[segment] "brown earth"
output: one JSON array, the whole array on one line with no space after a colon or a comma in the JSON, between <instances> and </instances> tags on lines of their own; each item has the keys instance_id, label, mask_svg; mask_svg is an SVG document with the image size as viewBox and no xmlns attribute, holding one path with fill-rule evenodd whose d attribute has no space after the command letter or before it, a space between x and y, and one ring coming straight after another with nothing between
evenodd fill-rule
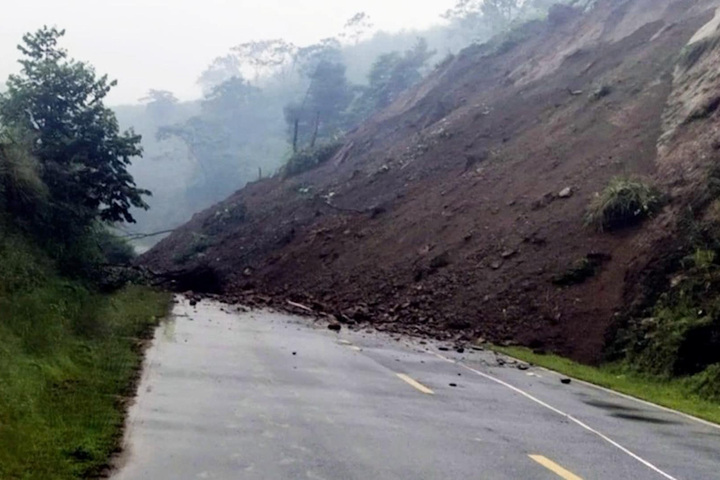
<instances>
[{"instance_id":1,"label":"brown earth","mask_svg":"<svg viewBox=\"0 0 720 480\"><path fill-rule=\"evenodd\" d=\"M714 124L720 60L714 43L693 66L679 67L691 38L713 18L719 0L604 0L587 14L557 9L547 22L535 22L515 32L505 42L471 47L440 65L423 83L368 122L348 134L344 148L328 163L296 177L267 179L249 185L225 201L201 213L141 258L150 269L167 272L203 270L198 282L186 275L181 288L223 292L227 298L240 300L259 295L281 306L288 298L351 323L370 323L376 328L464 340L481 337L497 342L510 341L563 354L585 362L598 361L622 313L646 302L649 285L664 285L668 260L677 256L679 213L694 203L710 162L717 157ZM645 175L672 195L672 203L653 221L621 233L598 233L584 225L583 218L590 199L616 175ZM559 287L552 281L588 255L603 261L600 273L581 284ZM568 187L573 191L567 199L558 194Z\"/></svg>"}]
</instances>

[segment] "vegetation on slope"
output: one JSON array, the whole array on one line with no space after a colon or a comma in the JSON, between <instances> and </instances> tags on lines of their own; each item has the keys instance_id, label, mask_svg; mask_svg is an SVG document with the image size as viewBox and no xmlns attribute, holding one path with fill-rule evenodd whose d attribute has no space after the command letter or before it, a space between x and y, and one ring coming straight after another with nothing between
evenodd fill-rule
<instances>
[{"instance_id":1,"label":"vegetation on slope","mask_svg":"<svg viewBox=\"0 0 720 480\"><path fill-rule=\"evenodd\" d=\"M140 340L147 337L152 327L167 312L170 295L139 286L128 286L110 295L99 294L89 285L58 276L50 259L39 249L28 244L27 238L4 229L0 241L0 311L0 419L0 479L60 479L83 478L97 474L107 465L110 455L119 447L124 415L125 397L132 395L133 381L141 362Z\"/></svg>"},{"instance_id":2,"label":"vegetation on slope","mask_svg":"<svg viewBox=\"0 0 720 480\"><path fill-rule=\"evenodd\" d=\"M137 187L126 169L133 157L140 155L139 137L130 132L120 134L115 117L102 101L114 83L96 75L91 66L69 59L58 43L64 32L45 28L23 38L21 73L10 77L7 91L0 99L0 479L72 479L98 475L119 446L124 414L124 398L130 394L141 357L140 341L169 307L169 295L145 287L129 285L121 267L134 256L127 244L110 233L108 227L118 221L133 221L129 208L145 206L142 197L150 193Z\"/></svg>"},{"instance_id":3,"label":"vegetation on slope","mask_svg":"<svg viewBox=\"0 0 720 480\"><path fill-rule=\"evenodd\" d=\"M636 224L656 213L663 203L662 195L653 187L639 180L620 177L616 177L609 183L605 189L594 198L589 207L586 217L586 223L594 227L599 231L618 229Z\"/></svg>"},{"instance_id":4,"label":"vegetation on slope","mask_svg":"<svg viewBox=\"0 0 720 480\"><path fill-rule=\"evenodd\" d=\"M708 396L706 392L710 375L715 375L713 381L717 384L718 369L714 366L713 371L685 378L660 378L631 368L625 363L610 363L599 367L584 365L556 355L534 353L530 349L518 347L508 347L492 346L493 350L539 366L553 370L562 374L663 406L677 410L712 422L720 424L720 399L717 394Z\"/></svg>"}]
</instances>

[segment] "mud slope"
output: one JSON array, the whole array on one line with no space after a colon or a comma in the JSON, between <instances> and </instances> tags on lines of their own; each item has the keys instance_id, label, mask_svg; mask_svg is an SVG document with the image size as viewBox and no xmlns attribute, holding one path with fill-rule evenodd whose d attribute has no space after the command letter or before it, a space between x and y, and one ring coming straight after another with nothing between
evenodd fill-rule
<instances>
[{"instance_id":1,"label":"mud slope","mask_svg":"<svg viewBox=\"0 0 720 480\"><path fill-rule=\"evenodd\" d=\"M460 339L480 336L496 341L510 340L556 351L584 361L598 360L615 318L636 299L646 269L669 245L676 215L701 180L700 172L712 154L713 108L703 117L692 114L718 85L707 64L715 51L710 46L698 63L682 71L677 66L693 36L716 32L711 23L718 0L603 0L588 14L556 9L547 22L529 24L503 42L469 48L440 65L427 80L383 112L348 135L345 147L327 164L296 177L267 179L250 185L223 202L199 214L142 258L147 267L160 271L203 269L201 275L219 278L218 288L231 297L253 292L283 303L289 298L353 322L370 322L380 329L407 331ZM599 234L584 226L583 217L590 198L618 174L646 175L675 196L663 215L642 227L618 234ZM552 281L588 255L603 264L599 274L579 285L560 287ZM203 290L208 279L183 285ZM558 195L569 186L573 193L568 199Z\"/></svg>"}]
</instances>

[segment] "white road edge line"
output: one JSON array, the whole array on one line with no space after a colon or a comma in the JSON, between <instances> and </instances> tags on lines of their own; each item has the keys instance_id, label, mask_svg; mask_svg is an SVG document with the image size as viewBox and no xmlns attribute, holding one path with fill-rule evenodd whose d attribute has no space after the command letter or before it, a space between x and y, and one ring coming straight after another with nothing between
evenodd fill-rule
<instances>
[{"instance_id":1,"label":"white road edge line","mask_svg":"<svg viewBox=\"0 0 720 480\"><path fill-rule=\"evenodd\" d=\"M562 375L557 372L547 368L535 365L534 367L543 371L555 375L553 376L572 378L573 381L586 386L629 400L669 413L675 414L684 418L703 425L709 427L720 430L720 425L716 424L695 416L667 407L620 392L573 377L565 375ZM510 356L503 354L502 355L518 361L523 361Z\"/></svg>"},{"instance_id":2,"label":"white road edge line","mask_svg":"<svg viewBox=\"0 0 720 480\"><path fill-rule=\"evenodd\" d=\"M663 471L654 465L621 445L602 433L598 431L576 418L546 403L521 389L510 384L498 378L475 369L464 364L453 360L437 353L434 353L437 357L448 362L453 363L473 372L482 377L499 384L560 415L599 437L603 440L615 447L652 470L669 480L679 480Z\"/></svg>"}]
</instances>

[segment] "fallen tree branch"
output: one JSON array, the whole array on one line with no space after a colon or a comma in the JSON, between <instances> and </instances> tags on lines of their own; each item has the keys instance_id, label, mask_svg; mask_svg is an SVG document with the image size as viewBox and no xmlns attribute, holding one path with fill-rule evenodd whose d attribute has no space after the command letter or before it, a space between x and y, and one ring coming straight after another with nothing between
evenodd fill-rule
<instances>
[{"instance_id":1,"label":"fallen tree branch","mask_svg":"<svg viewBox=\"0 0 720 480\"><path fill-rule=\"evenodd\" d=\"M175 231L175 229L166 230L152 233L127 233L122 237L131 240L136 240L144 238L147 238L164 234L171 233Z\"/></svg>"},{"instance_id":2,"label":"fallen tree branch","mask_svg":"<svg viewBox=\"0 0 720 480\"><path fill-rule=\"evenodd\" d=\"M292 306L306 311L312 313L316 313L312 309L304 305L288 300L287 299L287 303Z\"/></svg>"}]
</instances>

